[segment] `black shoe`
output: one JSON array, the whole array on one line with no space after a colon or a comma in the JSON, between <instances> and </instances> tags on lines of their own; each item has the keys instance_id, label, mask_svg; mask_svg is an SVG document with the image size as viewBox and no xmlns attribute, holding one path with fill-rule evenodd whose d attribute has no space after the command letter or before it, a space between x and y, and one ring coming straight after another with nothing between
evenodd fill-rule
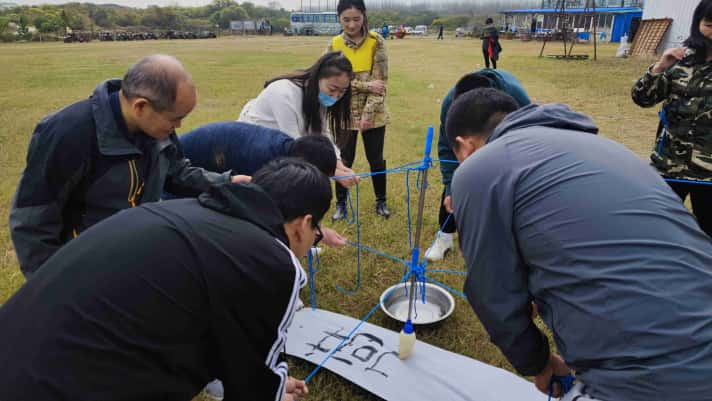
<instances>
[{"instance_id":1,"label":"black shoe","mask_svg":"<svg viewBox=\"0 0 712 401\"><path fill-rule=\"evenodd\" d=\"M333 222L341 220L345 220L347 217L347 212L346 205L343 203L336 203L335 211L333 215L332 216L332 220Z\"/></svg>"},{"instance_id":2,"label":"black shoe","mask_svg":"<svg viewBox=\"0 0 712 401\"><path fill-rule=\"evenodd\" d=\"M387 219L389 218L391 214L386 205L386 201L377 201L376 206L376 211L377 215L381 216Z\"/></svg>"}]
</instances>

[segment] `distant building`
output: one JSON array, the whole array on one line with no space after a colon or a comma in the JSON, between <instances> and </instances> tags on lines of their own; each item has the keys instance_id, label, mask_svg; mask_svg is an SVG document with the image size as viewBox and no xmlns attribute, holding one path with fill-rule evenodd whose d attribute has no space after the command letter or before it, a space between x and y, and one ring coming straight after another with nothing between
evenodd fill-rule
<instances>
[{"instance_id":1,"label":"distant building","mask_svg":"<svg viewBox=\"0 0 712 401\"><path fill-rule=\"evenodd\" d=\"M700 0L646 0L644 7L643 19L650 19L671 18L673 21L660 46L657 52L661 52L668 48L681 46L683 41L690 35L690 28L694 11Z\"/></svg>"},{"instance_id":2,"label":"distant building","mask_svg":"<svg viewBox=\"0 0 712 401\"><path fill-rule=\"evenodd\" d=\"M292 34L301 35L335 35L340 33L342 28L339 22L337 13L333 11L327 11L323 12L295 12L290 15L290 30Z\"/></svg>"},{"instance_id":3,"label":"distant building","mask_svg":"<svg viewBox=\"0 0 712 401\"><path fill-rule=\"evenodd\" d=\"M620 42L621 37L627 35L631 41L643 16L642 0L596 0L596 14L595 18L589 15L592 9L585 10L586 0L566 0L566 12L570 15L569 27L578 32L592 32L594 27L593 23L595 19L597 33L603 33L604 40L612 42ZM563 24L558 15L557 0L543 0L541 8L535 8L508 10L500 12L506 17L502 24L510 27L515 25L519 31L530 30L534 18L536 18L536 32L552 32L562 28Z\"/></svg>"}]
</instances>

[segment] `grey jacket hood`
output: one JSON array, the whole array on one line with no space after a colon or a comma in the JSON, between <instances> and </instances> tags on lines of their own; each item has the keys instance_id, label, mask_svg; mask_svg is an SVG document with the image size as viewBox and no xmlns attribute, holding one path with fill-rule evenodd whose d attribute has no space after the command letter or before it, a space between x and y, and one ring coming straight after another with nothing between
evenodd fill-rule
<instances>
[{"instance_id":1,"label":"grey jacket hood","mask_svg":"<svg viewBox=\"0 0 712 401\"><path fill-rule=\"evenodd\" d=\"M493 141L511 131L534 126L576 131L594 134L598 134L598 128L590 118L583 114L572 111L567 105L555 103L551 104L540 105L532 104L524 107L508 115L496 128L492 134L488 139L488 143Z\"/></svg>"}]
</instances>

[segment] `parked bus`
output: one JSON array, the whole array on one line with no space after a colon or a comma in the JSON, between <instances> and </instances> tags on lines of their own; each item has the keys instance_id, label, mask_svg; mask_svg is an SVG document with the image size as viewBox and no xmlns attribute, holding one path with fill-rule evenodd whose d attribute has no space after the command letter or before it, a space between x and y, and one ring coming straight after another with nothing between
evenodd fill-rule
<instances>
[{"instance_id":1,"label":"parked bus","mask_svg":"<svg viewBox=\"0 0 712 401\"><path fill-rule=\"evenodd\" d=\"M335 35L341 33L341 25L339 24L338 17L336 12L293 12L290 17L290 33L298 35Z\"/></svg>"}]
</instances>

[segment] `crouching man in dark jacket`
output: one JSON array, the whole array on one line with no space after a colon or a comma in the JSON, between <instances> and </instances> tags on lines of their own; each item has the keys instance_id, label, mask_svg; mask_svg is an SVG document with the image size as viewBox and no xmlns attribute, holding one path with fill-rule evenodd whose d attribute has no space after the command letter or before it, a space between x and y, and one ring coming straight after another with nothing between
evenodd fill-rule
<instances>
[{"instance_id":1,"label":"crouching man in dark jacket","mask_svg":"<svg viewBox=\"0 0 712 401\"><path fill-rule=\"evenodd\" d=\"M333 144L325 135L306 135L295 139L282 131L248 123L233 121L206 124L178 137L185 155L193 165L217 172L229 170L236 174L250 176L270 161L282 157L298 157L314 165L327 176L334 176L337 162Z\"/></svg>"},{"instance_id":2,"label":"crouching man in dark jacket","mask_svg":"<svg viewBox=\"0 0 712 401\"><path fill-rule=\"evenodd\" d=\"M217 182L230 182L230 172L221 175L192 167L183 154L174 131L195 106L197 94L191 78L179 61L170 56L154 55L140 60L129 69L123 80L108 80L98 85L91 97L73 104L45 118L37 125L29 146L26 167L19 183L10 215L11 234L22 272L28 277L64 244L88 228L120 210L159 200L164 189L187 196L196 196Z\"/></svg>"},{"instance_id":3,"label":"crouching man in dark jacket","mask_svg":"<svg viewBox=\"0 0 712 401\"><path fill-rule=\"evenodd\" d=\"M230 121L207 124L180 136L179 139L185 155L195 166L218 172L229 170L235 174L249 176L273 159L281 157L298 157L314 165L327 176L334 176L337 160L332 142L325 135L307 135L295 139L281 131L243 122ZM338 247L346 245L346 239L331 228L322 227L324 238L323 243L329 246Z\"/></svg>"},{"instance_id":4,"label":"crouching man in dark jacket","mask_svg":"<svg viewBox=\"0 0 712 401\"><path fill-rule=\"evenodd\" d=\"M452 198L460 232L460 244L468 269L464 292L493 341L521 374L534 376L537 387L546 393L552 375L566 375L573 367L579 382L563 400L643 401L654 400L698 401L711 399L712 383L712 243L659 174L622 145L596 135L598 129L589 118L562 105L530 105L520 109L511 96L493 89L478 89L458 97L449 111L445 129L460 164L452 184ZM532 320L532 300L552 332L562 358L550 352L548 342Z\"/></svg>"},{"instance_id":5,"label":"crouching man in dark jacket","mask_svg":"<svg viewBox=\"0 0 712 401\"><path fill-rule=\"evenodd\" d=\"M215 376L224 382L226 400L295 400L307 392L304 383L287 377L287 363L281 358L300 289L306 284L306 276L298 261L321 236L317 225L329 208L332 195L329 179L310 164L296 159L274 160L254 175L250 184L218 184L195 199L182 199L153 203L123 211L99 223L58 251L0 310L0 367L0 399L4 401L89 400L190 400Z\"/></svg>"}]
</instances>

